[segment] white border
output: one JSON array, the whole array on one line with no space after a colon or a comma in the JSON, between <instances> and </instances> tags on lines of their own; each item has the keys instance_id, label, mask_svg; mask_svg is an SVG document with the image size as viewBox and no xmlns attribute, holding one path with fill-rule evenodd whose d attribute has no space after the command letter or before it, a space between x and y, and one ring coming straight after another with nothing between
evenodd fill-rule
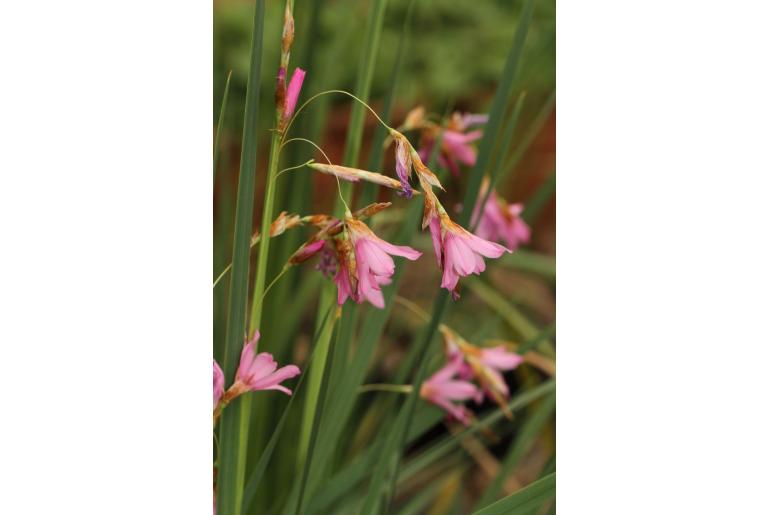
<instances>
[{"instance_id":1,"label":"white border","mask_svg":"<svg viewBox=\"0 0 770 515\"><path fill-rule=\"evenodd\" d=\"M2 199L0 203L3 249L0 258L3 274L1 319L3 415L3 513L139 514L152 513L210 514L211 507L211 438L210 399L212 229L211 208L212 19L211 4L179 1L141 2L5 2L0 10L0 48L3 55L2 108Z\"/></svg>"},{"instance_id":2,"label":"white border","mask_svg":"<svg viewBox=\"0 0 770 515\"><path fill-rule=\"evenodd\" d=\"M767 333L770 252L768 248L768 133L770 77L767 64L769 11L766 2L645 2L558 2L558 327L558 505L566 514L769 513L770 499L766 493L770 427L767 410L770 348Z\"/></svg>"}]
</instances>

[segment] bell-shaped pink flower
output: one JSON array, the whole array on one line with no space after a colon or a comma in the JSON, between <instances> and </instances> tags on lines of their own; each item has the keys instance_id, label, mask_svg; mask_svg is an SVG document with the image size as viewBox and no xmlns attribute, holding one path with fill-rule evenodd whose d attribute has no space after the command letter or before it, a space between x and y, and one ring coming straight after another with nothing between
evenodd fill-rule
<instances>
[{"instance_id":1,"label":"bell-shaped pink flower","mask_svg":"<svg viewBox=\"0 0 770 515\"><path fill-rule=\"evenodd\" d=\"M246 343L242 351L239 366L236 373L235 381L228 391L226 395L228 401L247 391L272 390L277 390L289 395L293 394L291 390L280 384L284 380L300 375L300 369L294 365L289 365L279 368L272 355L266 352L255 354L255 347L260 335L257 331L251 341Z\"/></svg>"},{"instance_id":2,"label":"bell-shaped pink flower","mask_svg":"<svg viewBox=\"0 0 770 515\"><path fill-rule=\"evenodd\" d=\"M493 190L481 212L477 228L475 232L478 237L493 241L503 241L511 250L516 250L521 243L525 244L529 242L531 234L530 228L520 215L523 211L522 203L508 204L501 200ZM475 208L474 218L478 217L480 205Z\"/></svg>"},{"instance_id":3,"label":"bell-shaped pink flower","mask_svg":"<svg viewBox=\"0 0 770 515\"><path fill-rule=\"evenodd\" d=\"M305 71L300 68L296 68L293 73L287 88L284 113L283 114L284 120L289 120L294 112L306 73Z\"/></svg>"},{"instance_id":4,"label":"bell-shaped pink flower","mask_svg":"<svg viewBox=\"0 0 770 515\"><path fill-rule=\"evenodd\" d=\"M460 277L467 276L471 274L479 274L485 270L485 263L482 257L493 258L498 258L505 252L511 252L511 250L498 244L483 239L471 233L452 221L446 216L435 215L430 218L429 227L437 260L443 268L443 273L441 286L451 291L455 290Z\"/></svg>"},{"instance_id":5,"label":"bell-shaped pink flower","mask_svg":"<svg viewBox=\"0 0 770 515\"><path fill-rule=\"evenodd\" d=\"M378 308L384 308L384 298L380 286L390 283L395 270L395 265L391 255L404 257L410 260L416 260L422 253L410 247L394 245L379 238L361 221L350 218L345 222L349 234L354 256L342 256L340 266L334 280L338 288L338 303L342 305L349 296L357 303L362 303L365 299ZM351 281L351 273L355 273L355 278Z\"/></svg>"},{"instance_id":6,"label":"bell-shaped pink flower","mask_svg":"<svg viewBox=\"0 0 770 515\"><path fill-rule=\"evenodd\" d=\"M224 387L225 381L223 372L221 368L215 360L213 360L213 407L215 410L217 406L224 393Z\"/></svg>"},{"instance_id":7,"label":"bell-shaped pink flower","mask_svg":"<svg viewBox=\"0 0 770 515\"><path fill-rule=\"evenodd\" d=\"M422 384L420 394L422 398L437 405L445 410L450 417L457 420L466 426L470 424L470 411L461 404L456 404L452 401L465 401L473 399L480 403L483 394L475 385L467 381L454 379L464 365L460 353L450 357L446 365L435 373Z\"/></svg>"}]
</instances>

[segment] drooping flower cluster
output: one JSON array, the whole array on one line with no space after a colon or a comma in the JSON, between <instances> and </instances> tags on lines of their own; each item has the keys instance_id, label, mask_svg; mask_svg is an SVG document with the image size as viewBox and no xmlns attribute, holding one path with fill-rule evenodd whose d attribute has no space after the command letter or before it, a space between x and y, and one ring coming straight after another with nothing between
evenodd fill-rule
<instances>
[{"instance_id":1,"label":"drooping flower cluster","mask_svg":"<svg viewBox=\"0 0 770 515\"><path fill-rule=\"evenodd\" d=\"M457 285L460 277L483 272L486 266L483 258L497 258L510 249L471 233L451 220L434 192L434 188L444 190L438 177L425 165L421 156L401 132L390 127L389 134L395 144L397 180L378 173L339 165L308 162L307 167L349 182L366 181L396 190L407 199L419 192L424 198L423 229L429 228L438 265L443 272L441 286L452 292L454 298L459 297ZM320 230L291 257L289 264L298 264L323 251L324 261L323 272L331 275L333 267L331 256L336 256L337 264L334 280L338 289L338 303L343 304L348 297L357 303L368 301L377 307L385 307L381 286L390 283L395 269L391 255L404 257L413 261L422 254L409 247L392 245L375 235L360 219L364 216L371 216L382 209L383 204L374 204L365 208L357 215L347 214L344 220L322 214L299 219L316 225ZM455 126L465 127L480 120L466 117L456 119ZM421 190L415 191L409 181L416 174ZM406 125L417 123L414 114Z\"/></svg>"},{"instance_id":2,"label":"drooping flower cluster","mask_svg":"<svg viewBox=\"0 0 770 515\"><path fill-rule=\"evenodd\" d=\"M404 135L396 129L389 128L389 135L395 145L396 169L397 180L383 174L355 168L309 161L306 166L318 172L351 182L365 181L392 189L408 199L420 193L424 201L422 228L429 230L437 263L442 272L441 287L450 291L455 299L459 298L458 285L460 277L482 273L486 267L484 258L495 259L528 239L528 227L517 217L521 207L509 206L504 214L493 211L496 204L485 205L476 235L452 221L433 190L444 190L438 177L423 162L424 152L418 152ZM409 247L393 245L378 237L361 220L382 210L391 203L375 203L341 219L328 215L311 215L303 217L282 213L271 226L271 236L277 235L292 227L309 224L320 229L292 255L287 266L300 264L321 252L324 261L318 268L326 275L333 276L338 289L338 303L343 304L349 297L358 304L367 301L380 308L385 307L381 286L390 283L395 270L392 255L414 260L422 254ZM458 145L462 131L486 121L484 115L461 115L455 112L445 133L449 135L449 153L463 161L463 155L475 157L475 153ZM305 71L297 69L287 89L278 89L286 92L280 111L286 120L292 116ZM422 109L418 108L410 113L403 127L409 129L430 127ZM421 189L416 191L409 182L414 172ZM499 202L498 196L490 195L490 202ZM504 241L509 248L489 240ZM259 236L255 235L252 241L252 246Z\"/></svg>"},{"instance_id":3,"label":"drooping flower cluster","mask_svg":"<svg viewBox=\"0 0 770 515\"><path fill-rule=\"evenodd\" d=\"M504 346L487 348L475 346L447 327L442 325L440 329L444 338L447 360L446 365L423 383L420 393L421 397L445 409L451 418L468 425L471 418L465 406L451 403L451 401L466 401L472 399L480 403L484 394L499 405L507 416L511 416L507 403L510 393L501 372L512 370L523 362L523 357L507 350ZM469 381L476 380L481 389Z\"/></svg>"},{"instance_id":4,"label":"drooping flower cluster","mask_svg":"<svg viewBox=\"0 0 770 515\"><path fill-rule=\"evenodd\" d=\"M384 308L384 298L380 286L390 283L395 270L395 264L391 256L400 256L412 260L419 258L421 253L410 247L394 245L378 237L362 220L375 214L390 206L390 203L374 203L354 213L348 213L343 220L323 214L305 218L320 230L301 246L289 260L289 264L298 264L321 252L324 260L323 271L329 275L333 274L338 290L338 303L343 304L349 297L358 304L367 301L379 308Z\"/></svg>"},{"instance_id":5,"label":"drooping flower cluster","mask_svg":"<svg viewBox=\"0 0 770 515\"><path fill-rule=\"evenodd\" d=\"M294 365L288 365L280 368L270 353L264 352L256 354L256 346L260 335L257 330L252 339L246 342L242 350L240 361L236 374L234 382L226 392L224 388L225 380L222 370L214 360L214 420L216 420L224 407L235 398L249 391L276 390L291 395L293 391L279 383L300 374L300 369Z\"/></svg>"},{"instance_id":6,"label":"drooping flower cluster","mask_svg":"<svg viewBox=\"0 0 770 515\"><path fill-rule=\"evenodd\" d=\"M454 298L458 298L457 286L459 278L473 274L479 274L486 269L483 257L496 258L511 250L475 235L453 222L433 191L432 186L440 185L435 175L427 169L415 151L412 159L424 196L424 209L422 225L423 229L429 228L437 263L443 272L441 286L452 292Z\"/></svg>"}]
</instances>

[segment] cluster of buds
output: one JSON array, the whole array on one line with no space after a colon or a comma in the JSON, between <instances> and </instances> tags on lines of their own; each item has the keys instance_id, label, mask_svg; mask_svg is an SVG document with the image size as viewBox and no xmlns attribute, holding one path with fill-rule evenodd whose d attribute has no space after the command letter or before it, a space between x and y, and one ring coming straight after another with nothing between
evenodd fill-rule
<instances>
[{"instance_id":1,"label":"cluster of buds","mask_svg":"<svg viewBox=\"0 0 770 515\"><path fill-rule=\"evenodd\" d=\"M213 397L214 401L213 418L215 423L223 408L235 398L249 391L276 390L291 395L293 391L279 383L300 374L300 369L294 365L288 365L280 368L270 353L265 352L256 354L256 346L260 335L257 330L251 340L246 341L241 354L239 366L237 370L234 383L225 391L225 379L221 368L214 359L213 364Z\"/></svg>"},{"instance_id":2,"label":"cluster of buds","mask_svg":"<svg viewBox=\"0 0 770 515\"><path fill-rule=\"evenodd\" d=\"M293 114L305 76L305 71L300 68L295 69L287 87L286 80L291 48L294 38L294 20L290 2L286 2L281 48L281 54L278 74L276 82L275 99L279 132L284 131Z\"/></svg>"},{"instance_id":3,"label":"cluster of buds","mask_svg":"<svg viewBox=\"0 0 770 515\"><path fill-rule=\"evenodd\" d=\"M501 372L512 370L523 362L523 358L517 354L509 351L503 346L484 348L471 344L450 328L442 325L440 330L444 339L447 358L447 364L423 383L420 393L421 397L445 409L450 417L466 425L470 422L471 416L467 408L461 404L455 404L451 401L466 401L472 399L477 403L481 402L484 395L499 405L505 415L511 419L512 415L507 403L510 393ZM473 384L474 379L479 386Z\"/></svg>"}]
</instances>

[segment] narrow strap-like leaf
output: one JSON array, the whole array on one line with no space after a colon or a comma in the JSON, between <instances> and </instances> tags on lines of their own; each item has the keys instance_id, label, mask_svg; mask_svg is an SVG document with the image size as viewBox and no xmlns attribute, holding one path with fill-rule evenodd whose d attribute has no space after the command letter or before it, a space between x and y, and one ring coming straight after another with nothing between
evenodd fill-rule
<instances>
[{"instance_id":1,"label":"narrow strap-like leaf","mask_svg":"<svg viewBox=\"0 0 770 515\"><path fill-rule=\"evenodd\" d=\"M217 127L213 153L213 176L215 179L219 159L220 149L220 140L224 123L226 113L226 109L232 73L232 70L228 74L223 95Z\"/></svg>"},{"instance_id":2,"label":"narrow strap-like leaf","mask_svg":"<svg viewBox=\"0 0 770 515\"><path fill-rule=\"evenodd\" d=\"M501 163L503 159L508 153L509 148L513 138L514 131L517 125L526 95L523 93L519 95L512 112L504 128L500 143L500 147L497 152L489 170L489 183L487 188L479 205L484 206L494 190L497 184L501 170ZM476 219L472 221L471 233L475 231L481 219L481 215L484 209L479 209L479 214Z\"/></svg>"},{"instance_id":3,"label":"narrow strap-like leaf","mask_svg":"<svg viewBox=\"0 0 770 515\"><path fill-rule=\"evenodd\" d=\"M491 159L494 146L505 112L505 107L508 103L521 58L534 7L534 0L526 0L520 18L507 59L501 80L494 97L489 112L489 116L479 148L477 160L471 172L463 203L463 211L458 222L464 226L468 225L482 180L485 171Z\"/></svg>"},{"instance_id":4,"label":"narrow strap-like leaf","mask_svg":"<svg viewBox=\"0 0 770 515\"><path fill-rule=\"evenodd\" d=\"M257 154L257 135L264 13L264 0L256 0L251 41L251 53L246 95L242 145L233 242L233 264L230 283L223 369L229 383L234 377L246 328L246 314L249 268L249 245L252 232L252 222ZM222 416L220 432L220 464L217 501L219 514L239 515L241 511L245 468L245 443L239 437L241 432L240 421L248 418L242 411L243 398L232 403Z\"/></svg>"},{"instance_id":5,"label":"narrow strap-like leaf","mask_svg":"<svg viewBox=\"0 0 770 515\"><path fill-rule=\"evenodd\" d=\"M502 462L496 477L488 487L476 504L476 510L492 503L496 498L506 478L510 475L525 453L529 450L544 427L552 418L556 402L556 393L550 395L541 402L526 419L517 433L514 441Z\"/></svg>"},{"instance_id":6,"label":"narrow strap-like leaf","mask_svg":"<svg viewBox=\"0 0 770 515\"><path fill-rule=\"evenodd\" d=\"M252 470L246 483L244 490L244 498L243 503L244 511L248 513L257 488L266 470L272 456L273 451L279 438L282 434L283 427L292 406L307 376L308 369L313 365L317 347L315 344L313 350L307 361L305 368L305 373L301 374L299 379L278 423L273 429L273 433L257 464ZM312 340L316 343L321 332L334 321L333 315L333 308L328 310L324 321Z\"/></svg>"},{"instance_id":7,"label":"narrow strap-like leaf","mask_svg":"<svg viewBox=\"0 0 770 515\"><path fill-rule=\"evenodd\" d=\"M405 58L407 45L411 34L411 23L416 0L410 0L407 8L402 27L401 35L399 39L394 62L390 75L390 83L384 99L380 115L386 123L391 124L391 113ZM383 143L388 135L387 129L382 124L378 124L372 137L370 155L367 170L380 170L382 166L384 151ZM378 188L372 184L365 184L361 193L361 205L367 205L375 201Z\"/></svg>"},{"instance_id":8,"label":"narrow strap-like leaf","mask_svg":"<svg viewBox=\"0 0 770 515\"><path fill-rule=\"evenodd\" d=\"M535 221L545 205L551 198L555 192L556 182L555 169L544 182L540 186L531 197L522 214L522 217L529 225Z\"/></svg>"},{"instance_id":9,"label":"narrow strap-like leaf","mask_svg":"<svg viewBox=\"0 0 770 515\"><path fill-rule=\"evenodd\" d=\"M556 485L556 474L554 472L532 483L526 487L474 513L474 515L523 515L541 506L555 495Z\"/></svg>"}]
</instances>

